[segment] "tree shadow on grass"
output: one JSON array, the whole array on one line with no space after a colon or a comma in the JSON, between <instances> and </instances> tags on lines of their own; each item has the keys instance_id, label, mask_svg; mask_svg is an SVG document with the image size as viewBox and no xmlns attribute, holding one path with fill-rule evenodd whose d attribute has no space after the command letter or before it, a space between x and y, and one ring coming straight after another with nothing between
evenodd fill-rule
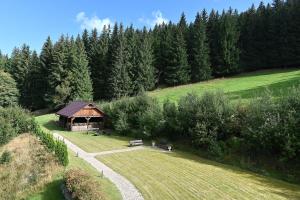
<instances>
[{"instance_id":1,"label":"tree shadow on grass","mask_svg":"<svg viewBox=\"0 0 300 200\"><path fill-rule=\"evenodd\" d=\"M61 189L61 185L63 181L62 179L56 179L51 182L45 185L43 191L32 197L29 197L28 200L63 200L65 199L62 193Z\"/></svg>"},{"instance_id":2,"label":"tree shadow on grass","mask_svg":"<svg viewBox=\"0 0 300 200\"><path fill-rule=\"evenodd\" d=\"M267 89L272 92L272 96L276 98L277 97L279 97L288 92L288 88L290 88L294 86L299 86L300 84L300 76L298 77L294 77L290 79L286 79L278 82L276 83L271 84L267 86L260 86L250 89L242 90L234 92L229 92L225 94L228 95L228 96L230 100L246 99L250 99L252 98L261 96Z\"/></svg>"},{"instance_id":3,"label":"tree shadow on grass","mask_svg":"<svg viewBox=\"0 0 300 200\"><path fill-rule=\"evenodd\" d=\"M44 126L44 127L50 131L65 131L65 129L64 129L58 125L58 122L54 120L51 120L46 123L42 125Z\"/></svg>"},{"instance_id":4,"label":"tree shadow on grass","mask_svg":"<svg viewBox=\"0 0 300 200\"><path fill-rule=\"evenodd\" d=\"M300 199L300 185L294 184L289 183L284 181L254 173L254 172L247 171L240 168L239 167L226 164L219 163L215 161L209 160L196 155L179 151L174 152L166 155L170 156L180 158L180 159L191 160L198 163L202 165L209 165L213 167L220 168L224 170L232 172L236 174L237 174L243 178L248 178L254 181L255 184L264 187L264 190L261 192L267 192L278 195L279 196L283 198L290 199ZM240 183L235 183L238 184Z\"/></svg>"}]
</instances>

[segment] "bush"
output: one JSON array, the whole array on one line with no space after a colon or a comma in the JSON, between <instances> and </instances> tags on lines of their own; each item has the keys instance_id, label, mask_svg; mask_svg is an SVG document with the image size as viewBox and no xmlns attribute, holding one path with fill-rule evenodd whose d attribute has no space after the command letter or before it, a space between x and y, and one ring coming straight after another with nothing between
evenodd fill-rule
<instances>
[{"instance_id":1,"label":"bush","mask_svg":"<svg viewBox=\"0 0 300 200\"><path fill-rule=\"evenodd\" d=\"M230 137L230 134L228 125L232 120L232 116L233 112L229 102L222 92L218 92L214 93L210 92L206 92L200 97L196 95L192 94L188 94L187 96L180 99L178 109L178 121L180 124L181 132L184 137L189 138L194 145L203 149L208 150L212 148L211 146L213 145L213 149L217 149L219 139L220 140L225 140Z\"/></svg>"},{"instance_id":2,"label":"bush","mask_svg":"<svg viewBox=\"0 0 300 200\"><path fill-rule=\"evenodd\" d=\"M300 151L300 103L300 88L292 88L289 93L284 95L278 100L273 100L269 92L266 92L263 98L260 98L252 101L249 106L245 119L244 125L241 131L241 135L245 140L245 145L248 149L248 152L255 155L262 154L271 155L274 157L278 157L284 161L299 159Z\"/></svg>"},{"instance_id":3,"label":"bush","mask_svg":"<svg viewBox=\"0 0 300 200\"><path fill-rule=\"evenodd\" d=\"M103 110L108 116L108 121L112 124L112 128L114 128L119 134L126 135L131 135L132 133L136 133L135 136L138 137L149 137L154 135L158 133L158 129L160 129L160 124L162 121L162 111L157 101L154 99L145 95L129 98L124 98L120 100L113 102L114 103L104 105Z\"/></svg>"},{"instance_id":4,"label":"bush","mask_svg":"<svg viewBox=\"0 0 300 200\"><path fill-rule=\"evenodd\" d=\"M9 163L11 161L12 157L10 152L8 151L4 151L1 156L0 159L0 164Z\"/></svg>"},{"instance_id":5,"label":"bush","mask_svg":"<svg viewBox=\"0 0 300 200\"><path fill-rule=\"evenodd\" d=\"M0 108L0 145L7 143L11 139L22 133L29 132L31 132L30 131L32 127L32 117L29 112L25 110L20 107L17 106L15 107Z\"/></svg>"},{"instance_id":6,"label":"bush","mask_svg":"<svg viewBox=\"0 0 300 200\"><path fill-rule=\"evenodd\" d=\"M8 143L10 139L16 136L16 132L15 131L11 125L8 121L8 120L0 116L0 145L2 145Z\"/></svg>"},{"instance_id":7,"label":"bush","mask_svg":"<svg viewBox=\"0 0 300 200\"><path fill-rule=\"evenodd\" d=\"M180 136L180 126L178 118L178 109L175 103L169 101L165 101L163 105L163 109L164 127L164 132L165 132L167 137L171 139L178 139Z\"/></svg>"},{"instance_id":8,"label":"bush","mask_svg":"<svg viewBox=\"0 0 300 200\"><path fill-rule=\"evenodd\" d=\"M158 137L161 133L162 128L163 124L163 116L162 111L159 105L157 104L153 104L149 106L144 112L140 113L139 122L139 128L146 137L153 138Z\"/></svg>"},{"instance_id":9,"label":"bush","mask_svg":"<svg viewBox=\"0 0 300 200\"><path fill-rule=\"evenodd\" d=\"M68 171L67 171L65 175L65 182L67 190L71 193L73 199L80 200L101 200L105 199L101 191L101 185L95 180L87 173L79 169L72 169Z\"/></svg>"}]
</instances>

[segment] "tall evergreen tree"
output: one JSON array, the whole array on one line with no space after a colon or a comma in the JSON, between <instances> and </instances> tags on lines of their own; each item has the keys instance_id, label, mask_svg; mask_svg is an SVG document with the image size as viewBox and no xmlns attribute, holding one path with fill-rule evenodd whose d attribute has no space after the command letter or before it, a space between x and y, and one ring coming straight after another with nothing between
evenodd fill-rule
<instances>
[{"instance_id":1,"label":"tall evergreen tree","mask_svg":"<svg viewBox=\"0 0 300 200\"><path fill-rule=\"evenodd\" d=\"M191 77L193 82L195 82L209 79L211 76L211 69L209 55L209 50L208 43L206 35L206 31L207 15L205 10L204 9L201 16L200 13L197 13L195 21L192 28L191 33L193 44L192 42L191 59L192 59L191 64Z\"/></svg>"},{"instance_id":2,"label":"tall evergreen tree","mask_svg":"<svg viewBox=\"0 0 300 200\"><path fill-rule=\"evenodd\" d=\"M168 54L167 58L169 58L166 65L165 74L165 83L172 86L181 84L188 83L190 79L190 71L187 59L187 55L186 46L183 33L182 32L177 26L173 25L169 25L172 31L172 36L171 40L166 49Z\"/></svg>"},{"instance_id":3,"label":"tall evergreen tree","mask_svg":"<svg viewBox=\"0 0 300 200\"><path fill-rule=\"evenodd\" d=\"M26 95L24 98L24 103L26 107L31 109L32 110L40 109L45 107L46 106L44 100L45 90L44 86L45 80L45 74L43 74L43 69L39 58L35 50L33 52L30 59L30 68L27 77L27 79L24 85L24 90Z\"/></svg>"},{"instance_id":4,"label":"tall evergreen tree","mask_svg":"<svg viewBox=\"0 0 300 200\"><path fill-rule=\"evenodd\" d=\"M67 69L69 68L68 57L68 47L69 43L68 39L63 36L61 36L58 42L54 45L53 52L53 61L51 67L51 72L49 75L49 85L50 87L49 94L47 95L51 106L55 107L59 107L67 103L68 103L71 92L70 83L70 75L68 74L72 73Z\"/></svg>"},{"instance_id":5,"label":"tall evergreen tree","mask_svg":"<svg viewBox=\"0 0 300 200\"><path fill-rule=\"evenodd\" d=\"M93 58L95 63L91 69L91 76L93 84L94 98L96 100L102 99L105 98L105 84L107 76L105 72L106 72L107 66L107 56L110 39L110 27L108 26L107 28L105 25L98 41L95 49Z\"/></svg>"},{"instance_id":6,"label":"tall evergreen tree","mask_svg":"<svg viewBox=\"0 0 300 200\"><path fill-rule=\"evenodd\" d=\"M137 58L136 65L134 68L133 76L134 88L134 93L137 94L154 88L156 82L155 75L155 69L153 63L154 60L153 55L152 44L150 36L145 27L144 26L143 32L138 32L138 39Z\"/></svg>"},{"instance_id":7,"label":"tall evergreen tree","mask_svg":"<svg viewBox=\"0 0 300 200\"><path fill-rule=\"evenodd\" d=\"M17 86L20 92L20 104L26 107L26 100L27 96L25 88L25 84L27 80L30 67L31 53L30 49L28 45L24 44L20 49L15 48L12 55L11 68L11 75L12 73L14 79L16 80Z\"/></svg>"},{"instance_id":8,"label":"tall evergreen tree","mask_svg":"<svg viewBox=\"0 0 300 200\"><path fill-rule=\"evenodd\" d=\"M73 62L71 66L72 78L70 78L71 82L71 95L70 99L73 100L85 100L89 101L93 99L93 95L92 84L90 77L90 72L89 70L87 56L84 47L84 45L79 36L76 39L74 46L72 48L70 57L71 56L75 56L72 58Z\"/></svg>"},{"instance_id":9,"label":"tall evergreen tree","mask_svg":"<svg viewBox=\"0 0 300 200\"><path fill-rule=\"evenodd\" d=\"M129 90L131 86L131 82L128 69L129 64L128 63L129 58L128 53L126 50L126 39L124 35L123 25L117 26L119 25L115 24L112 35L111 41L108 52L109 59L108 62L110 68L107 74L108 75L107 82L107 97L111 99L112 98L119 98L125 96L129 94Z\"/></svg>"},{"instance_id":10,"label":"tall evergreen tree","mask_svg":"<svg viewBox=\"0 0 300 200\"><path fill-rule=\"evenodd\" d=\"M45 104L46 104L50 103L48 101L49 97L47 96L50 92L49 77L52 70L53 56L53 45L52 41L50 37L48 37L42 48L40 55L40 74L42 74L43 79L39 82L40 86L41 93L44 93L43 98L45 102Z\"/></svg>"},{"instance_id":11,"label":"tall evergreen tree","mask_svg":"<svg viewBox=\"0 0 300 200\"><path fill-rule=\"evenodd\" d=\"M239 33L237 25L237 13L232 11L231 9L227 12L223 12L221 18L220 16L219 28L218 26L219 33L218 31L219 42L219 46L218 48L220 52L220 62L215 64L217 65L213 68L215 76L221 76L233 74L238 72L239 68L239 59L240 51L239 53L238 43Z\"/></svg>"},{"instance_id":12,"label":"tall evergreen tree","mask_svg":"<svg viewBox=\"0 0 300 200\"><path fill-rule=\"evenodd\" d=\"M216 75L214 69L218 66L221 61L221 56L219 48L220 46L219 27L219 19L220 17L218 13L213 10L212 10L209 16L207 26L207 34L209 45L210 52L209 54L211 66L213 70L213 75Z\"/></svg>"}]
</instances>

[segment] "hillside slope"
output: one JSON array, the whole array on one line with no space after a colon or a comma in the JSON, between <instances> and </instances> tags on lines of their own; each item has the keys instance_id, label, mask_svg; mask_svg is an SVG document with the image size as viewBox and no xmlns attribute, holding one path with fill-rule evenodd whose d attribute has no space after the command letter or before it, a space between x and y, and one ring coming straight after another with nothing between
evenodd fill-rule
<instances>
[{"instance_id":1,"label":"hillside slope","mask_svg":"<svg viewBox=\"0 0 300 200\"><path fill-rule=\"evenodd\" d=\"M0 164L0 199L12 200L19 199L25 199L34 193L44 189L46 187L51 186L50 183L56 175L62 172L63 168L57 162L55 157L46 150L44 146L40 144L40 143L36 137L30 134L22 134L11 141L7 144L0 148L0 155L5 151L10 152L11 156L11 161L4 164ZM59 190L54 193L51 189L51 194L52 198L46 198L49 199L62 199L62 196ZM45 197L40 199L46 199Z\"/></svg>"},{"instance_id":2,"label":"hillside slope","mask_svg":"<svg viewBox=\"0 0 300 200\"><path fill-rule=\"evenodd\" d=\"M279 94L280 91L292 86L299 85L300 83L300 69L286 69L284 70L267 70L248 73L243 74L235 76L228 78L221 78L203 82L162 89L158 89L148 93L150 96L158 98L160 102L162 102L168 99L172 101L178 101L180 97L184 96L188 93L192 93L201 94L206 91L218 90L222 90L228 95L231 100L247 100L256 96L257 96L267 88L270 89L275 97Z\"/></svg>"}]
</instances>

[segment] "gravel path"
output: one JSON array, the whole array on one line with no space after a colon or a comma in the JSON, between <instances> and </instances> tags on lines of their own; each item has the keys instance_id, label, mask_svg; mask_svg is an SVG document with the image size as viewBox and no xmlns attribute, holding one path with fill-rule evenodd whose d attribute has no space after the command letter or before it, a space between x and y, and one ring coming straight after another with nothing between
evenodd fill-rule
<instances>
[{"instance_id":1,"label":"gravel path","mask_svg":"<svg viewBox=\"0 0 300 200\"><path fill-rule=\"evenodd\" d=\"M63 140L65 143L73 152L78 153L78 156L83 159L90 164L101 173L117 186L124 200L142 200L144 199L141 194L134 185L121 175L117 173L94 157L96 155L101 155L115 153L129 151L128 149L109 151L107 153L103 152L99 153L88 153L83 150L76 145L74 144L57 133L53 133L54 137L58 139ZM132 150L130 151L135 150L141 149L144 147L134 147L130 149Z\"/></svg>"}]
</instances>

